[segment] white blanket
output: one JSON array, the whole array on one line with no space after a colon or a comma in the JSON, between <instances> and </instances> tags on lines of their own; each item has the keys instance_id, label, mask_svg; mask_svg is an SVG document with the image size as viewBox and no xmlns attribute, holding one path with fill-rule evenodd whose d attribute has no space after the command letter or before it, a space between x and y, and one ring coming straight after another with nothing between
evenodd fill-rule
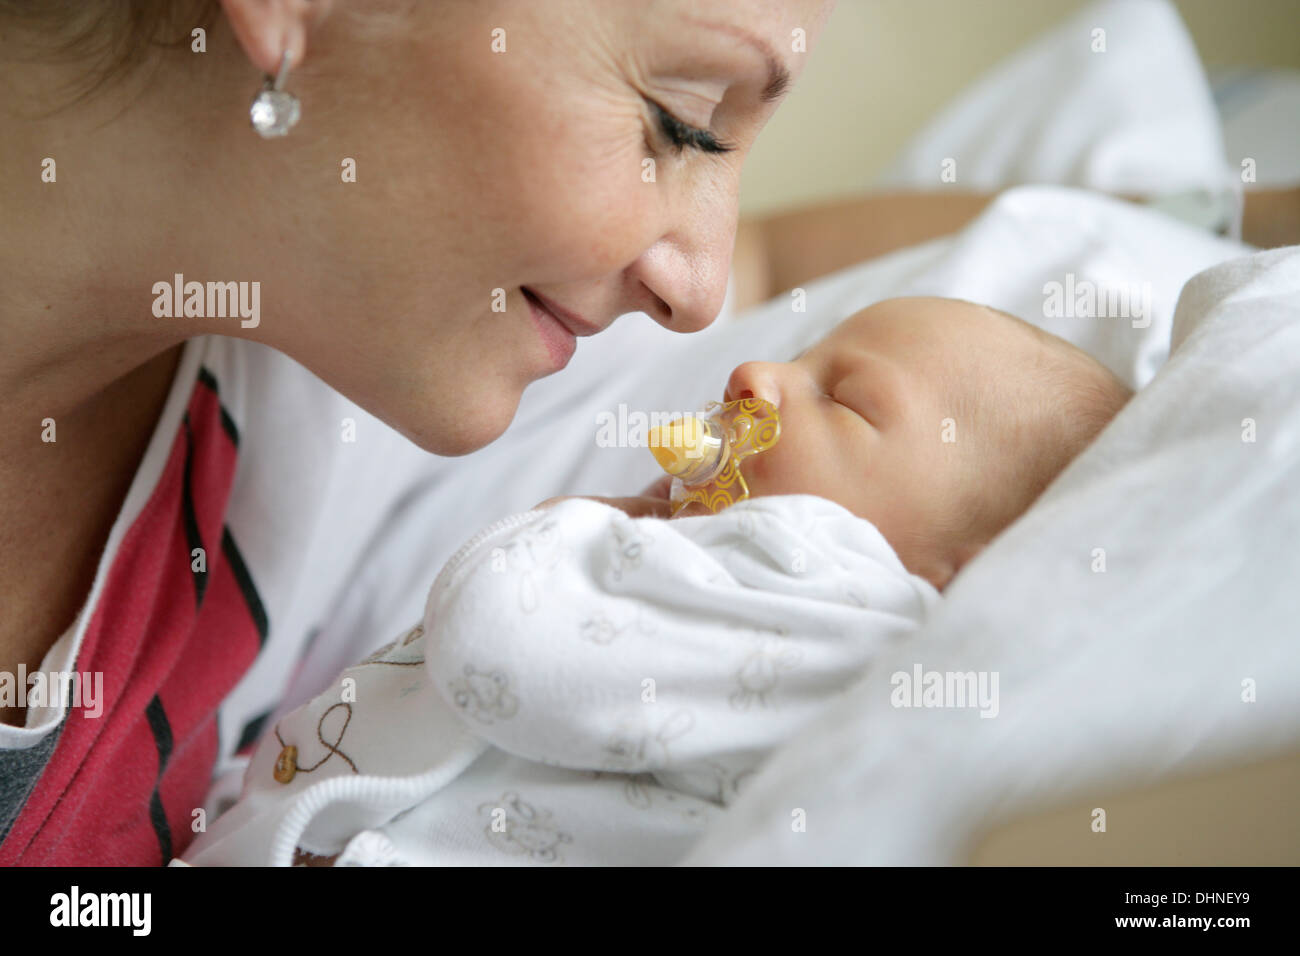
<instances>
[{"instance_id":1,"label":"white blanket","mask_svg":"<svg viewBox=\"0 0 1300 956\"><path fill-rule=\"evenodd\" d=\"M193 844L185 860L196 865L288 864L296 846L330 856L348 847L344 863L665 863L678 861L764 758L822 710L878 656L916 630L939 599L931 585L908 572L872 524L819 497L783 496L745 501L717 515L672 520L633 519L603 504L578 498L502 520L476 536L449 560L430 592L424 625L342 675L331 689L279 722L252 758L241 801ZM288 780L277 779L277 762L290 745L302 770Z\"/></svg>"}]
</instances>

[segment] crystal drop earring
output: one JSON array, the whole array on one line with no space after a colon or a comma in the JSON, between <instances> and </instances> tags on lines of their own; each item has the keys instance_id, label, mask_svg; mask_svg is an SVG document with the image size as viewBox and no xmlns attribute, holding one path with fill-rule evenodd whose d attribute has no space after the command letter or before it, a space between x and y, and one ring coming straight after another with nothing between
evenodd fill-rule
<instances>
[{"instance_id":1,"label":"crystal drop earring","mask_svg":"<svg viewBox=\"0 0 1300 956\"><path fill-rule=\"evenodd\" d=\"M285 136L300 118L301 110L298 98L283 89L289 73L290 53L286 50L283 55L278 73L274 78L266 76L262 87L250 105L250 117L253 128L265 139Z\"/></svg>"}]
</instances>

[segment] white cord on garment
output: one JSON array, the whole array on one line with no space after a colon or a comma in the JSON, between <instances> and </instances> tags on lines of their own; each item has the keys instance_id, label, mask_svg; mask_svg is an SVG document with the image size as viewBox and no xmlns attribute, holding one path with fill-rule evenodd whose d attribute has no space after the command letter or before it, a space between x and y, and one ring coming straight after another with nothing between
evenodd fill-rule
<instances>
[{"instance_id":1,"label":"white cord on garment","mask_svg":"<svg viewBox=\"0 0 1300 956\"><path fill-rule=\"evenodd\" d=\"M290 867L302 835L313 818L327 806L339 802L393 804L397 809L412 806L446 786L488 748L487 741L471 737L462 748L437 767L423 774L407 777L341 776L329 778L307 789L294 800L277 829L271 845L269 866Z\"/></svg>"}]
</instances>

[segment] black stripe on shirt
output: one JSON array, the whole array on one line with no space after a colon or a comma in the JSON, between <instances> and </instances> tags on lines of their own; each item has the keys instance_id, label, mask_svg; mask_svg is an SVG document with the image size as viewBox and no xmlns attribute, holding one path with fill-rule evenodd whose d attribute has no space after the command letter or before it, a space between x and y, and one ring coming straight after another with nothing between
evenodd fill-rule
<instances>
[{"instance_id":1,"label":"black stripe on shirt","mask_svg":"<svg viewBox=\"0 0 1300 956\"><path fill-rule=\"evenodd\" d=\"M255 743L259 739L267 721L271 714L269 710L257 716L244 725L234 752L238 754Z\"/></svg>"},{"instance_id":2,"label":"black stripe on shirt","mask_svg":"<svg viewBox=\"0 0 1300 956\"><path fill-rule=\"evenodd\" d=\"M168 864L173 856L171 834L160 792L161 783L173 746L173 739L171 729L159 696L155 695L146 708L146 716L155 740L159 757L159 765L157 779L150 800L150 814L151 822L159 841L163 865Z\"/></svg>"},{"instance_id":3,"label":"black stripe on shirt","mask_svg":"<svg viewBox=\"0 0 1300 956\"><path fill-rule=\"evenodd\" d=\"M259 634L259 652L265 645L269 629L269 621L264 607L246 564L227 527L223 527L222 550L229 563L233 574L248 607L250 615Z\"/></svg>"},{"instance_id":4,"label":"black stripe on shirt","mask_svg":"<svg viewBox=\"0 0 1300 956\"><path fill-rule=\"evenodd\" d=\"M188 411L184 416L183 423L187 438L187 445L182 486L182 501L183 517L188 547L186 558L190 567L196 594L196 608L202 605L208 578L208 556L203 544L197 518L192 491L193 437ZM201 549L204 554L204 571L195 571L193 555L195 549Z\"/></svg>"},{"instance_id":5,"label":"black stripe on shirt","mask_svg":"<svg viewBox=\"0 0 1300 956\"><path fill-rule=\"evenodd\" d=\"M217 395L221 421L223 428L234 445L238 447L240 438L238 428L225 407L219 400L220 394L218 382L210 370L201 366L198 373L198 381Z\"/></svg>"}]
</instances>

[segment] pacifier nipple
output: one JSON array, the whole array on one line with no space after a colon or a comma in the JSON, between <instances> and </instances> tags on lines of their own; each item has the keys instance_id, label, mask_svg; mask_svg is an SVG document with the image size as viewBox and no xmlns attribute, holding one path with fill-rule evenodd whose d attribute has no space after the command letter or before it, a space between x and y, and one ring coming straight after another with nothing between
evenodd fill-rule
<instances>
[{"instance_id":1,"label":"pacifier nipple","mask_svg":"<svg viewBox=\"0 0 1300 956\"><path fill-rule=\"evenodd\" d=\"M690 459L700 457L704 430L700 420L692 415L674 421L668 425L651 429L648 437L652 453L662 468L671 475L677 476L690 467Z\"/></svg>"},{"instance_id":2,"label":"pacifier nipple","mask_svg":"<svg viewBox=\"0 0 1300 956\"><path fill-rule=\"evenodd\" d=\"M663 470L671 475L693 483L707 479L710 472L716 471L727 451L726 438L718 423L692 415L677 419L666 425L653 428L648 435L650 450Z\"/></svg>"},{"instance_id":3,"label":"pacifier nipple","mask_svg":"<svg viewBox=\"0 0 1300 956\"><path fill-rule=\"evenodd\" d=\"M774 445L780 436L780 417L775 406L763 399L748 398L726 403L709 402L704 415L686 416L650 430L648 437L651 452L662 469L673 477L670 495L674 515L691 502L698 501L714 513L749 497L749 489L739 467L741 461Z\"/></svg>"}]
</instances>

